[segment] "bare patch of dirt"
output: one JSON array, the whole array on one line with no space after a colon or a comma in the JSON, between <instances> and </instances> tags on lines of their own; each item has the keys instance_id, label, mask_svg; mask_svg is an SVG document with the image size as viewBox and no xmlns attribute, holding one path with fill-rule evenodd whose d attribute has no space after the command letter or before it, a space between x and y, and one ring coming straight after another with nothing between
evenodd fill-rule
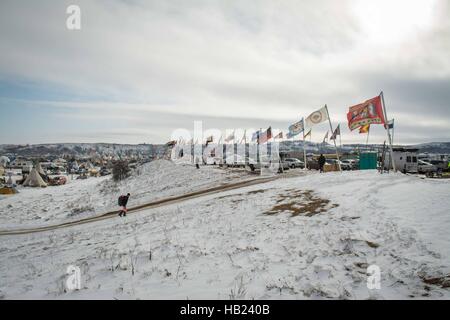
<instances>
[{"instance_id":1,"label":"bare patch of dirt","mask_svg":"<svg viewBox=\"0 0 450 320\"><path fill-rule=\"evenodd\" d=\"M439 286L442 288L450 288L450 274L445 276L439 277L433 277L429 278L424 276L422 277L421 278L424 283L428 285L432 285Z\"/></svg>"},{"instance_id":2,"label":"bare patch of dirt","mask_svg":"<svg viewBox=\"0 0 450 320\"><path fill-rule=\"evenodd\" d=\"M234 194L223 196L216 198L216 200L222 200L227 198L242 197L250 195L260 194L265 192L267 190L261 189L260 190L256 190L245 193L242 193ZM234 200L231 202L240 202L244 199L236 199L238 200Z\"/></svg>"},{"instance_id":3,"label":"bare patch of dirt","mask_svg":"<svg viewBox=\"0 0 450 320\"><path fill-rule=\"evenodd\" d=\"M263 193L267 190L261 189L260 190L256 190L248 192L247 191L247 195L251 195Z\"/></svg>"},{"instance_id":4,"label":"bare patch of dirt","mask_svg":"<svg viewBox=\"0 0 450 320\"><path fill-rule=\"evenodd\" d=\"M337 204L330 204L330 200L321 198L314 194L312 190L301 190L289 189L285 194L279 195L276 201L276 205L270 210L264 213L271 215L284 212L289 212L293 216L303 215L304 216L310 217L320 213L325 212L329 210L338 206Z\"/></svg>"},{"instance_id":5,"label":"bare patch of dirt","mask_svg":"<svg viewBox=\"0 0 450 320\"><path fill-rule=\"evenodd\" d=\"M379 244L369 241L365 241L369 247L374 248L378 248L379 246Z\"/></svg>"}]
</instances>

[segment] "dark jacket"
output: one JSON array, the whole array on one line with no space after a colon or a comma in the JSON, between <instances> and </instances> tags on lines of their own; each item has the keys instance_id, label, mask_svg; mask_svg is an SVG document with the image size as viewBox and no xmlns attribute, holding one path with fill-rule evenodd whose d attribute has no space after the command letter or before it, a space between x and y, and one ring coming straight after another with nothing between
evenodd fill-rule
<instances>
[{"instance_id":1,"label":"dark jacket","mask_svg":"<svg viewBox=\"0 0 450 320\"><path fill-rule=\"evenodd\" d=\"M322 155L321 155L318 160L318 163L320 167L323 167L326 161L325 157Z\"/></svg>"},{"instance_id":2,"label":"dark jacket","mask_svg":"<svg viewBox=\"0 0 450 320\"><path fill-rule=\"evenodd\" d=\"M123 196L121 196L120 199L120 206L126 206L129 198L129 196L125 195Z\"/></svg>"}]
</instances>

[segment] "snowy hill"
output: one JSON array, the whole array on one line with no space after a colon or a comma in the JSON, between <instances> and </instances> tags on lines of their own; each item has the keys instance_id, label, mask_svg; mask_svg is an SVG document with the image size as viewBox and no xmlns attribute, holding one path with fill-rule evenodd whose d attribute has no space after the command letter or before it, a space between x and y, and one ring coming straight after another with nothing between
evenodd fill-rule
<instances>
[{"instance_id":1,"label":"snowy hill","mask_svg":"<svg viewBox=\"0 0 450 320\"><path fill-rule=\"evenodd\" d=\"M72 181L66 185L41 189L37 189L18 187L20 193L12 197L7 197L0 201L0 221L1 229L8 227L19 227L45 225L76 220L99 215L112 210L118 210L117 199L121 194L132 193L128 206L135 206L162 198L219 185L232 180L238 180L246 177L239 174L211 167L205 167L197 171L193 165L176 165L170 161L164 160L156 160L137 168L130 177L123 181L117 183L111 180L111 176Z\"/></svg>"},{"instance_id":2,"label":"snowy hill","mask_svg":"<svg viewBox=\"0 0 450 320\"><path fill-rule=\"evenodd\" d=\"M87 298L126 299L333 299L450 299L450 214L449 182L445 180L432 180L399 174L379 175L376 171L317 174L313 173L300 177L281 179L263 184L207 196L130 214L126 219L115 218L84 225L48 232L16 236L1 236L0 255L0 295L4 298L80 299ZM66 270L70 264L81 268L81 291L65 292ZM369 290L366 285L368 265L377 265L381 272L381 290ZM194 178L194 171L185 176ZM100 182L107 188L109 183ZM120 188L128 186L126 181Z\"/></svg>"}]
</instances>

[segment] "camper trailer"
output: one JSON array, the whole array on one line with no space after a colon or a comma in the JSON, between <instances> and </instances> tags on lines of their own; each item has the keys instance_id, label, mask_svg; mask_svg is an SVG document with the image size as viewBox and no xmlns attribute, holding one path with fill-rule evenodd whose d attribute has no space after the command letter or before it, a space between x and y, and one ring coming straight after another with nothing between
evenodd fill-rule
<instances>
[{"instance_id":1,"label":"camper trailer","mask_svg":"<svg viewBox=\"0 0 450 320\"><path fill-rule=\"evenodd\" d=\"M418 173L418 149L410 148L393 148L393 158L395 162L396 169L404 173ZM392 160L391 162L388 155L385 161L385 168L387 169L390 164L389 170L393 168Z\"/></svg>"}]
</instances>

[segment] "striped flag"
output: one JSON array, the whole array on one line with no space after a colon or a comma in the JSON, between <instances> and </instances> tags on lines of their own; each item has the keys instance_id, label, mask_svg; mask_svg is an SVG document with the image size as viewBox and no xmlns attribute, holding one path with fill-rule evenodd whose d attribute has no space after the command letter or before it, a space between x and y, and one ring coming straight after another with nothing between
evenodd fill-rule
<instances>
[{"instance_id":1,"label":"striped flag","mask_svg":"<svg viewBox=\"0 0 450 320\"><path fill-rule=\"evenodd\" d=\"M259 136L259 138L258 142L261 144L266 142L272 138L272 130L270 126L266 131Z\"/></svg>"}]
</instances>

